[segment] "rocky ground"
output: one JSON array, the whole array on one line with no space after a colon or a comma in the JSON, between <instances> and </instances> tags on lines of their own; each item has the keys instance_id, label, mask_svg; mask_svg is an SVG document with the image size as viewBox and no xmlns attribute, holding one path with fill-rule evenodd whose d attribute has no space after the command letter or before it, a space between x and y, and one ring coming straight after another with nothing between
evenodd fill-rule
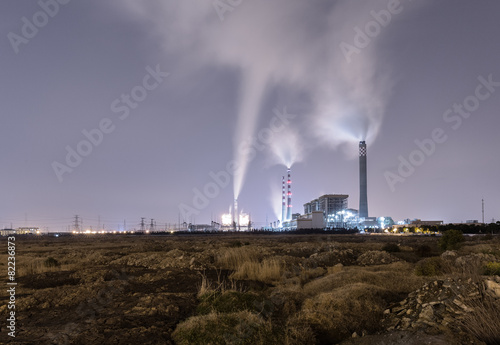
<instances>
[{"instance_id":1,"label":"rocky ground","mask_svg":"<svg viewBox=\"0 0 500 345\"><path fill-rule=\"evenodd\" d=\"M435 237L414 236L320 235L200 235L196 236L64 237L17 238L16 338L7 337L6 321L1 322L0 342L16 344L289 344L492 344L500 342L500 331L494 327L500 324L500 316L491 318L500 308L500 277L482 273L484 264L500 261L500 239L470 238L460 250L440 253ZM474 330L467 326L476 323L480 325L488 321L494 329ZM0 308L1 319L6 320L8 310L5 302ZM6 255L2 255L0 266L6 271ZM388 242L397 246L397 250L384 248ZM2 299L7 301L8 295L4 288Z\"/></svg>"}]
</instances>

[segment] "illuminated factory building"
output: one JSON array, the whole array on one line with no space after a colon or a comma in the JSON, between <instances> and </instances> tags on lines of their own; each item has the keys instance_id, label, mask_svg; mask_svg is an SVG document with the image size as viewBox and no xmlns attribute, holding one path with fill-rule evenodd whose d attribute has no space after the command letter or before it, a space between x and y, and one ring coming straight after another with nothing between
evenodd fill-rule
<instances>
[{"instance_id":1,"label":"illuminated factory building","mask_svg":"<svg viewBox=\"0 0 500 345\"><path fill-rule=\"evenodd\" d=\"M226 231L230 230L232 231L236 230L240 231L245 231L250 230L251 226L250 215L246 213L240 212L237 219L235 218L233 222L233 217L237 217L230 212L221 216L221 223L222 225L221 230L226 230ZM238 214L237 212L233 214Z\"/></svg>"},{"instance_id":2,"label":"illuminated factory building","mask_svg":"<svg viewBox=\"0 0 500 345\"><path fill-rule=\"evenodd\" d=\"M322 211L326 216L331 215L348 208L348 195L340 194L328 194L320 197L308 203L304 204L304 214L312 213L314 211Z\"/></svg>"}]
</instances>

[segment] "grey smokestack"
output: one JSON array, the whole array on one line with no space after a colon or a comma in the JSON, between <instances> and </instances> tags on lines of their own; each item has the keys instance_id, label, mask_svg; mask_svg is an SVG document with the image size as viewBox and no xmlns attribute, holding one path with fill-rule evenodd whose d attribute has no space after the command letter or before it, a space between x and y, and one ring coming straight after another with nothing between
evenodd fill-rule
<instances>
[{"instance_id":1,"label":"grey smokestack","mask_svg":"<svg viewBox=\"0 0 500 345\"><path fill-rule=\"evenodd\" d=\"M359 217L364 218L368 217L368 212L367 189L367 149L365 141L360 141L359 146L359 172L360 184L359 189L360 187L359 210Z\"/></svg>"}]
</instances>

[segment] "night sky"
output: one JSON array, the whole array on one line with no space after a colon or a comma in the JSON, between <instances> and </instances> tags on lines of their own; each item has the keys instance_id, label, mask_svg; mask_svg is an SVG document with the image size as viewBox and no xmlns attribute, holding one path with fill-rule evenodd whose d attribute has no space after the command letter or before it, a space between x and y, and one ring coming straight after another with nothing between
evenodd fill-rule
<instances>
[{"instance_id":1,"label":"night sky","mask_svg":"<svg viewBox=\"0 0 500 345\"><path fill-rule=\"evenodd\" d=\"M208 223L226 213L237 195L240 209L249 213L257 228L279 217L281 198L281 179L287 165L292 164L294 212L303 212L303 204L325 193L349 194L349 207L358 209L358 141L368 141L368 199L370 216L391 216L396 220L415 218L455 222L481 218L481 200L485 199L485 220L500 219L499 171L500 125L500 1L443 0L439 1L213 0L127 0L43 0L39 1L1 1L0 88L1 115L0 140L1 172L0 227L38 226L49 231L66 231L76 215L81 215L84 227L97 227L99 218L107 229L137 228L141 217L154 218L159 226L180 221Z\"/></svg>"}]
</instances>

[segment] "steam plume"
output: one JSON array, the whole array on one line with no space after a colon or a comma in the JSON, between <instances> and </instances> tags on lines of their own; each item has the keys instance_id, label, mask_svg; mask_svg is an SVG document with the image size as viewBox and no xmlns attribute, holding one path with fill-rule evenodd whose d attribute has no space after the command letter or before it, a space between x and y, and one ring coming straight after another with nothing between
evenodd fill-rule
<instances>
[{"instance_id":1,"label":"steam plume","mask_svg":"<svg viewBox=\"0 0 500 345\"><path fill-rule=\"evenodd\" d=\"M302 142L297 130L291 127L285 130L275 133L272 139L272 143L270 144L273 157L275 163L283 165L289 168L294 164L299 162L303 160L304 145Z\"/></svg>"},{"instance_id":2,"label":"steam plume","mask_svg":"<svg viewBox=\"0 0 500 345\"><path fill-rule=\"evenodd\" d=\"M373 141L378 134L387 100L392 86L390 75L377 58L377 37L348 63L339 46L342 41L352 43L355 26L363 27L365 23L372 19L369 11L387 9L387 0L373 0L368 2L319 0L310 1L296 0L248 0L225 14L224 22L220 21L211 1L201 0L179 1L160 0L144 2L125 0L131 13L148 25L152 23L164 41L165 51L171 56L178 56L185 69L196 69L201 66L212 65L226 66L240 72L241 78L237 123L234 135L234 158L239 166L234 178L234 193L237 198L243 186L249 163L249 156L241 153L240 144L255 134L258 116L268 84L283 85L308 94L313 104L311 115L310 128L314 138L335 148L346 143L356 143L361 139ZM294 152L284 153L278 143L273 151L288 166L301 157ZM392 30L392 23L382 31Z\"/></svg>"}]
</instances>

